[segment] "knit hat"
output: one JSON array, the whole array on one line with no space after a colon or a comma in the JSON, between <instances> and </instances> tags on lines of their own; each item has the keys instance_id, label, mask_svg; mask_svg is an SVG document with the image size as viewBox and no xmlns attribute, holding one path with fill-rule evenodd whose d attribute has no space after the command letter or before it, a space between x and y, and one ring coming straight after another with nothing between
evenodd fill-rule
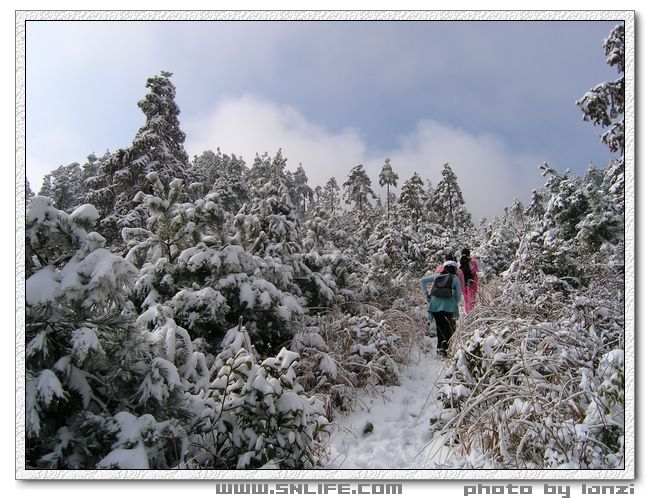
<instances>
[{"instance_id":1,"label":"knit hat","mask_svg":"<svg viewBox=\"0 0 650 500\"><path fill-rule=\"evenodd\" d=\"M452 260L448 260L443 263L443 268L448 266L452 266L458 268L459 266L460 265L456 262Z\"/></svg>"}]
</instances>

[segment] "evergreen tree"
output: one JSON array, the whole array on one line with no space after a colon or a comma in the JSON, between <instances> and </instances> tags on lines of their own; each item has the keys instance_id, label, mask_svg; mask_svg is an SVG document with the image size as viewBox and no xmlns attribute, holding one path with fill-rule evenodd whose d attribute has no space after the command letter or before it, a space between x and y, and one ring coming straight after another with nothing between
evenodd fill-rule
<instances>
[{"instance_id":1,"label":"evergreen tree","mask_svg":"<svg viewBox=\"0 0 650 500\"><path fill-rule=\"evenodd\" d=\"M326 209L330 216L334 215L340 207L340 189L335 178L331 177L327 182L322 191L322 206Z\"/></svg>"},{"instance_id":2,"label":"evergreen tree","mask_svg":"<svg viewBox=\"0 0 650 500\"><path fill-rule=\"evenodd\" d=\"M104 166L109 177L110 187L115 195L115 203L118 213L124 216L133 206L133 199L138 192L151 193L151 187L146 178L149 173L155 173L166 190L174 178L184 179L189 160L184 148L185 134L181 131L178 117L180 110L175 101L176 90L170 79L172 73L162 71L160 75L149 78L146 85L150 92L137 104L146 116L146 123L135 135L132 145L125 149L118 150Z\"/></svg>"},{"instance_id":3,"label":"evergreen tree","mask_svg":"<svg viewBox=\"0 0 650 500\"><path fill-rule=\"evenodd\" d=\"M322 186L318 185L314 190L314 201L315 205L319 206L323 190Z\"/></svg>"},{"instance_id":4,"label":"evergreen tree","mask_svg":"<svg viewBox=\"0 0 650 500\"><path fill-rule=\"evenodd\" d=\"M82 171L78 163L74 162L66 166L61 166L55 169L44 177L43 185L38 196L46 196L52 199L54 204L59 210L70 211L82 204L85 193L82 181Z\"/></svg>"},{"instance_id":5,"label":"evergreen tree","mask_svg":"<svg viewBox=\"0 0 650 500\"><path fill-rule=\"evenodd\" d=\"M31 188L30 185L29 181L26 176L25 181L25 202L34 196L34 193Z\"/></svg>"},{"instance_id":6,"label":"evergreen tree","mask_svg":"<svg viewBox=\"0 0 650 500\"><path fill-rule=\"evenodd\" d=\"M390 186L397 187L398 174L394 172L390 163L390 159L387 158L383 167L380 173L379 182L380 186L387 186L387 216L390 221L390 211L391 199Z\"/></svg>"},{"instance_id":7,"label":"evergreen tree","mask_svg":"<svg viewBox=\"0 0 650 500\"><path fill-rule=\"evenodd\" d=\"M218 148L216 153L210 150L204 151L200 156L196 156L186 172L188 182L192 185L200 183L195 199L205 196L209 192L218 192L222 208L231 213L236 213L248 199L247 169L243 159L234 155L224 155Z\"/></svg>"},{"instance_id":8,"label":"evergreen tree","mask_svg":"<svg viewBox=\"0 0 650 500\"><path fill-rule=\"evenodd\" d=\"M269 179L271 175L272 160L266 151L263 155L256 154L251 167L246 173L246 179L247 183L251 188L253 190L258 188L265 184Z\"/></svg>"},{"instance_id":9,"label":"evergreen tree","mask_svg":"<svg viewBox=\"0 0 650 500\"><path fill-rule=\"evenodd\" d=\"M442 176L433 193L431 204L434 216L434 222L443 227L450 229L455 235L465 231L470 231L474 228L471 220L471 216L465 208L465 202L456 176L449 163L445 163L442 170Z\"/></svg>"},{"instance_id":10,"label":"evergreen tree","mask_svg":"<svg viewBox=\"0 0 650 500\"><path fill-rule=\"evenodd\" d=\"M530 228L526 221L523 204L516 198L510 207L506 207L502 217L496 217L490 225L485 228L485 236L482 242L475 251L475 255L485 262L484 271L488 278L502 273L508 269L515 258L520 243L526 232Z\"/></svg>"},{"instance_id":11,"label":"evergreen tree","mask_svg":"<svg viewBox=\"0 0 650 500\"><path fill-rule=\"evenodd\" d=\"M297 252L299 248L298 229L299 223L282 171L278 169L274 171L267 182L254 191L251 201L242 207L235 219L236 236L235 240L246 249L258 255L282 258Z\"/></svg>"},{"instance_id":12,"label":"evergreen tree","mask_svg":"<svg viewBox=\"0 0 650 500\"><path fill-rule=\"evenodd\" d=\"M33 197L29 205L26 218L26 241L28 261L26 268L26 450L27 468L107 468L115 464L121 468L167 468L176 466L183 460L191 427L206 406L191 396L209 387L208 370L190 343L183 343L188 335L170 319L150 331L144 331L134 315L127 295L137 275L137 269L127 261L104 248L105 240L97 232L87 232L100 215L92 205L81 205L70 215L54 208L47 197ZM180 341L183 347L177 348L175 340ZM204 383L198 382L202 370Z\"/></svg>"},{"instance_id":13,"label":"evergreen tree","mask_svg":"<svg viewBox=\"0 0 650 500\"><path fill-rule=\"evenodd\" d=\"M206 194L222 174L221 158L221 154L219 150L215 153L210 150L206 150L199 156L195 156L192 162L188 166L186 170L187 179L190 183L202 183L201 194L202 196Z\"/></svg>"},{"instance_id":14,"label":"evergreen tree","mask_svg":"<svg viewBox=\"0 0 650 500\"><path fill-rule=\"evenodd\" d=\"M518 199L515 199L512 204L507 210L508 219L518 233L523 233L525 225L525 217L524 215L525 209L522 202Z\"/></svg>"},{"instance_id":15,"label":"evergreen tree","mask_svg":"<svg viewBox=\"0 0 650 500\"><path fill-rule=\"evenodd\" d=\"M313 201L314 191L308 184L308 178L302 165L300 164L290 178L290 191L292 200L294 204L298 209L300 215L303 217L307 210L308 202Z\"/></svg>"},{"instance_id":16,"label":"evergreen tree","mask_svg":"<svg viewBox=\"0 0 650 500\"><path fill-rule=\"evenodd\" d=\"M607 127L606 131L601 135L601 139L613 153L619 151L623 156L624 142L624 78L625 60L624 56L625 42L625 35L624 24L615 27L604 41L603 45L608 64L616 68L621 75L618 79L601 83L590 90L580 99L576 103L583 113L583 121L593 121L595 125Z\"/></svg>"},{"instance_id":17,"label":"evergreen tree","mask_svg":"<svg viewBox=\"0 0 650 500\"><path fill-rule=\"evenodd\" d=\"M368 249L370 254L368 272L364 279L362 287L362 297L382 302L389 307L401 293L399 289L401 284L400 275L405 272L404 267L406 263L403 252L403 243L402 239L403 229L385 219L379 222L369 238Z\"/></svg>"},{"instance_id":18,"label":"evergreen tree","mask_svg":"<svg viewBox=\"0 0 650 500\"><path fill-rule=\"evenodd\" d=\"M531 201L529 205L525 210L524 215L535 222L540 220L543 216L545 210L544 203L545 200L543 194L537 190L533 190L531 196Z\"/></svg>"},{"instance_id":19,"label":"evergreen tree","mask_svg":"<svg viewBox=\"0 0 650 500\"><path fill-rule=\"evenodd\" d=\"M368 213L371 207L369 198L376 199L376 195L371 188L371 181L362 165L358 165L350 171L346 180L343 184L344 190L344 199L347 204L354 204L353 210L359 214L364 215Z\"/></svg>"},{"instance_id":20,"label":"evergreen tree","mask_svg":"<svg viewBox=\"0 0 650 500\"><path fill-rule=\"evenodd\" d=\"M87 156L86 162L82 166L82 184L83 182L82 190L85 194L88 192L89 185L89 181L102 174L102 165L110 155L108 151L100 157L98 157L93 153ZM87 194L86 194L84 202L89 202Z\"/></svg>"},{"instance_id":21,"label":"evergreen tree","mask_svg":"<svg viewBox=\"0 0 650 500\"><path fill-rule=\"evenodd\" d=\"M399 209L400 217L417 228L423 215L424 208L423 204L425 195L423 182L418 174L414 173L403 185L400 193L399 202Z\"/></svg>"}]
</instances>

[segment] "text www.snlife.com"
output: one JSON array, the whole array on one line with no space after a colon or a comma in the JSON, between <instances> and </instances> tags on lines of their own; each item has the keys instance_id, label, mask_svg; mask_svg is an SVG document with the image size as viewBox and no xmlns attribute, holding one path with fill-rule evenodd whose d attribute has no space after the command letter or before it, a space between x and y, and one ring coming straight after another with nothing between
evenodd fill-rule
<instances>
[{"instance_id":1,"label":"text www.snlife.com","mask_svg":"<svg viewBox=\"0 0 650 500\"><path fill-rule=\"evenodd\" d=\"M332 483L328 482L322 483L276 483L272 484L259 482L225 482L216 484L216 494L269 495L307 495L316 494L321 495L330 493L340 495L348 494L352 495L377 494L381 495L402 494L402 483Z\"/></svg>"}]
</instances>

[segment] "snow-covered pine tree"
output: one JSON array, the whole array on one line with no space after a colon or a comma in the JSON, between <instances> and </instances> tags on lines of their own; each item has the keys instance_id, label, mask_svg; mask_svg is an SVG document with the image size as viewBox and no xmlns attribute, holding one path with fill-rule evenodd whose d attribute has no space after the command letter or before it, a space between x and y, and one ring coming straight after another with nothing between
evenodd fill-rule
<instances>
[{"instance_id":1,"label":"snow-covered pine tree","mask_svg":"<svg viewBox=\"0 0 650 500\"><path fill-rule=\"evenodd\" d=\"M528 206L525 210L524 214L531 223L534 224L541 220L543 216L545 209L545 198L544 193L534 189L531 195L531 200Z\"/></svg>"},{"instance_id":2,"label":"snow-covered pine tree","mask_svg":"<svg viewBox=\"0 0 650 500\"><path fill-rule=\"evenodd\" d=\"M25 202L34 196L34 192L32 190L28 179L25 176Z\"/></svg>"},{"instance_id":3,"label":"snow-covered pine tree","mask_svg":"<svg viewBox=\"0 0 650 500\"><path fill-rule=\"evenodd\" d=\"M370 199L376 199L376 195L372 189L370 180L362 164L358 165L350 171L346 180L343 184L344 192L344 199L347 204L353 204L353 211L362 217L368 214L372 207Z\"/></svg>"},{"instance_id":4,"label":"snow-covered pine tree","mask_svg":"<svg viewBox=\"0 0 650 500\"><path fill-rule=\"evenodd\" d=\"M524 215L524 207L520 200L515 199L510 207L506 208L503 216L495 218L491 224L486 228L486 236L474 253L484 264L483 272L487 278L499 275L508 269L515 258L521 240L529 228Z\"/></svg>"},{"instance_id":5,"label":"snow-covered pine tree","mask_svg":"<svg viewBox=\"0 0 650 500\"><path fill-rule=\"evenodd\" d=\"M285 159L280 148L272 159L266 151L263 155L256 154L250 169L246 171L246 181L252 191L261 189L272 177L281 178L286 190L289 183L286 168L287 159Z\"/></svg>"},{"instance_id":6,"label":"snow-covered pine tree","mask_svg":"<svg viewBox=\"0 0 650 500\"><path fill-rule=\"evenodd\" d=\"M51 198L54 204L59 210L70 211L82 204L85 191L83 185L82 171L80 166L77 162L66 165L62 165L55 169L44 177L42 189L39 192L39 196L45 196Z\"/></svg>"},{"instance_id":7,"label":"snow-covered pine tree","mask_svg":"<svg viewBox=\"0 0 650 500\"><path fill-rule=\"evenodd\" d=\"M222 350L215 360L212 371L215 375L205 399L210 408L199 424L200 433L190 449L191 459L184 464L189 468L230 469L299 469L312 468L320 463L319 444L328 423L323 405L320 398L307 396L302 386L298 383L295 370L300 355L284 348L276 355L259 362L250 348L251 342L245 328L233 328L228 331L222 343Z\"/></svg>"},{"instance_id":8,"label":"snow-covered pine tree","mask_svg":"<svg viewBox=\"0 0 650 500\"><path fill-rule=\"evenodd\" d=\"M580 99L576 103L583 113L583 121L593 121L595 125L599 125L607 128L601 136L601 140L606 144L613 153L619 151L622 156L624 152L624 81L625 59L624 55L625 43L625 35L624 24L616 26L604 41L603 45L608 64L616 69L622 75L615 80L601 83L590 90Z\"/></svg>"},{"instance_id":9,"label":"snow-covered pine tree","mask_svg":"<svg viewBox=\"0 0 650 500\"><path fill-rule=\"evenodd\" d=\"M334 216L340 208L340 190L335 177L331 177L322 189L322 195L321 204L328 212L330 216Z\"/></svg>"},{"instance_id":10,"label":"snow-covered pine tree","mask_svg":"<svg viewBox=\"0 0 650 500\"><path fill-rule=\"evenodd\" d=\"M380 173L379 180L380 187L386 186L387 192L386 202L387 206L387 217L390 221L391 209L391 195L390 188L391 186L396 187L398 179L398 174L394 172L390 163L390 159L387 157Z\"/></svg>"},{"instance_id":11,"label":"snow-covered pine tree","mask_svg":"<svg viewBox=\"0 0 650 500\"><path fill-rule=\"evenodd\" d=\"M441 179L432 194L431 205L434 217L434 223L449 229L456 235L463 235L467 233L471 233L474 229L471 217L465 206L465 201L456 175L453 171L449 163L445 163L441 173Z\"/></svg>"},{"instance_id":12,"label":"snow-covered pine tree","mask_svg":"<svg viewBox=\"0 0 650 500\"><path fill-rule=\"evenodd\" d=\"M294 205L298 210L298 214L301 219L304 219L309 202L313 201L314 191L308 184L308 178L302 164L299 164L295 172L289 176L289 189L291 198Z\"/></svg>"},{"instance_id":13,"label":"snow-covered pine tree","mask_svg":"<svg viewBox=\"0 0 650 500\"><path fill-rule=\"evenodd\" d=\"M141 203L137 210L144 214L145 228L124 228L122 232L128 251L126 259L139 269L139 275L132 292L132 297L138 313L155 315L162 307L172 311L167 315L189 330L195 338L204 337L210 340L220 337L233 323L225 317L229 307L219 290L206 285L207 276L196 275L190 271L184 258L191 249L214 247L221 247L229 242L224 230L225 215L215 194L211 193L193 202L184 201L187 197L183 181L175 179L166 190L154 172L147 177L152 186L153 195L141 193L136 199Z\"/></svg>"},{"instance_id":14,"label":"snow-covered pine tree","mask_svg":"<svg viewBox=\"0 0 650 500\"><path fill-rule=\"evenodd\" d=\"M171 182L174 178L184 179L189 159L184 148L185 134L180 128L179 118L180 110L175 101L176 90L171 81L172 72L161 71L160 75L149 78L146 85L150 92L137 104L146 116L146 123L138 130L131 145L127 148L116 151L111 159L104 166L110 182L109 186L115 194L115 204L117 212L122 216L122 224L129 226L140 225L142 221L135 221L125 217L133 206L133 199L138 192L151 193L151 187L146 179L149 173L156 173L164 188L168 189Z\"/></svg>"},{"instance_id":15,"label":"snow-covered pine tree","mask_svg":"<svg viewBox=\"0 0 650 500\"><path fill-rule=\"evenodd\" d=\"M322 186L319 185L314 188L314 198L312 202L312 204L317 206L320 205L321 195L322 197L323 190Z\"/></svg>"},{"instance_id":16,"label":"snow-covered pine tree","mask_svg":"<svg viewBox=\"0 0 650 500\"><path fill-rule=\"evenodd\" d=\"M287 183L287 174L285 170L286 160L279 151L273 161L267 163L268 171L263 183L261 179L255 179L250 202L243 206L235 219L236 236L235 241L242 246L256 255L274 257L281 259L296 253L299 249L298 226L297 214L291 199ZM263 167L267 162L260 162L257 168L260 172Z\"/></svg>"},{"instance_id":17,"label":"snow-covered pine tree","mask_svg":"<svg viewBox=\"0 0 650 500\"><path fill-rule=\"evenodd\" d=\"M70 215L54 208L49 197L33 197L29 204L26 216L26 419L26 466L32 468L102 468L116 466L122 468L168 468L177 465L184 457L192 424L203 409L199 400L190 405L191 390L196 394L208 387L199 383L199 373L205 365L187 344L179 354L172 339L179 331L171 320L151 331L142 330L133 313L128 294L137 274L135 266L104 248L105 240L97 232L87 232L100 215L92 205L81 205ZM204 381L209 382L205 368Z\"/></svg>"},{"instance_id":18,"label":"snow-covered pine tree","mask_svg":"<svg viewBox=\"0 0 650 500\"><path fill-rule=\"evenodd\" d=\"M247 168L243 159L234 155L224 155L218 148L216 153L210 150L205 151L199 156L195 156L193 161L186 171L188 185L193 186L199 182L200 186L194 198L205 196L208 192L217 192L221 207L228 212L233 214L237 213L243 204L248 201Z\"/></svg>"},{"instance_id":19,"label":"snow-covered pine tree","mask_svg":"<svg viewBox=\"0 0 650 500\"><path fill-rule=\"evenodd\" d=\"M377 225L375 229L370 235L368 243L368 250L370 254L368 272L363 281L362 297L383 304L388 308L401 294L399 289L401 283L400 279L405 270L407 264L403 250L402 233L404 226L389 222L385 216Z\"/></svg>"},{"instance_id":20,"label":"snow-covered pine tree","mask_svg":"<svg viewBox=\"0 0 650 500\"><path fill-rule=\"evenodd\" d=\"M401 220L413 226L417 229L424 214L424 184L418 173L414 172L412 176L406 180L401 189L399 199L399 205L398 212Z\"/></svg>"},{"instance_id":21,"label":"snow-covered pine tree","mask_svg":"<svg viewBox=\"0 0 650 500\"><path fill-rule=\"evenodd\" d=\"M201 192L201 196L205 195L215 183L222 173L221 154L218 149L216 153L211 150L206 150L199 156L195 155L193 159L186 169L186 174L187 178L190 183L199 183L202 185Z\"/></svg>"},{"instance_id":22,"label":"snow-covered pine tree","mask_svg":"<svg viewBox=\"0 0 650 500\"><path fill-rule=\"evenodd\" d=\"M367 262L369 256L367 250L368 237L376 225L378 219L376 211L372 204L372 200L378 198L371 187L371 182L362 164L357 166L352 169L343 185L345 203L352 205L352 210L343 214L340 223L341 231L340 236L347 241L338 243L339 248L345 248L349 257L362 263Z\"/></svg>"}]
</instances>

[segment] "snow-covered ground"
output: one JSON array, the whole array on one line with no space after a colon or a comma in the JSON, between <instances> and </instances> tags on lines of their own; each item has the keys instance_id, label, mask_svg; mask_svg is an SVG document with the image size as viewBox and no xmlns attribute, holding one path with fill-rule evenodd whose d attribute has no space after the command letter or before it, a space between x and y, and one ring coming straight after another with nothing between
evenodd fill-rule
<instances>
[{"instance_id":1,"label":"snow-covered ground","mask_svg":"<svg viewBox=\"0 0 650 500\"><path fill-rule=\"evenodd\" d=\"M436 440L431 430L430 419L437 406L435 387L437 381L442 377L449 362L437 356L435 352L435 341L430 340L430 345L417 354L411 365L402 368L399 386L380 387L373 393L360 397L355 411L347 415L336 414L333 420L332 431L329 444L330 461L325 467L335 469L438 469L446 460L449 450ZM368 426L372 423L372 431L363 433Z\"/></svg>"}]
</instances>

